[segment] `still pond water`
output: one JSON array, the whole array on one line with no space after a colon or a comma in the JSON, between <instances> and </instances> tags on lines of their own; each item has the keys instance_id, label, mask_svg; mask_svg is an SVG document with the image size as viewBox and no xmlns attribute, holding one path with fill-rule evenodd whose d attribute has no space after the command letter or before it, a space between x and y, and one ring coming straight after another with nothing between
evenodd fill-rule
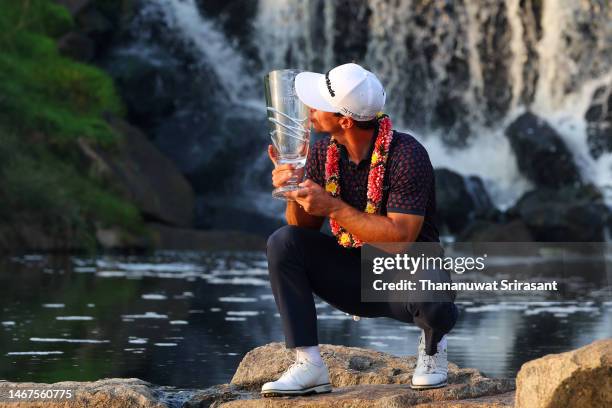
<instances>
[{"instance_id":1,"label":"still pond water","mask_svg":"<svg viewBox=\"0 0 612 408\"><path fill-rule=\"evenodd\" d=\"M280 321L268 281L266 256L260 252L158 252L147 256L112 255L90 258L72 256L30 255L0 258L0 379L12 381L54 382L66 380L88 381L108 377L137 377L156 384L188 388L199 388L229 382L243 355L253 348L274 341L284 341ZM482 305L460 301L460 320L449 337L449 359L461 366L478 368L488 376L513 377L525 361L550 353L566 351L612 335L612 301L585 300L578 302L503 303ZM419 332L416 327L386 318L354 320L317 298L320 342L365 347L402 356L415 353Z\"/></svg>"}]
</instances>

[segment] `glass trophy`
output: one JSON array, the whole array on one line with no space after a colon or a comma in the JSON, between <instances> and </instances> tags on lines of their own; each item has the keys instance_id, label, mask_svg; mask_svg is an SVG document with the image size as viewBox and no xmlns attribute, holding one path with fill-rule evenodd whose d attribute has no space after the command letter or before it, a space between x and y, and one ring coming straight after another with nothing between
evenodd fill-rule
<instances>
[{"instance_id":1,"label":"glass trophy","mask_svg":"<svg viewBox=\"0 0 612 408\"><path fill-rule=\"evenodd\" d=\"M273 70L264 77L265 94L268 121L272 143L278 153L277 164L292 164L295 170L305 166L308 153L310 136L310 121L308 108L299 99L295 91L294 81L297 74L302 71L294 69ZM283 185L273 190L272 196L279 199L287 200L284 193L300 189L298 185L301 181L295 175Z\"/></svg>"}]
</instances>

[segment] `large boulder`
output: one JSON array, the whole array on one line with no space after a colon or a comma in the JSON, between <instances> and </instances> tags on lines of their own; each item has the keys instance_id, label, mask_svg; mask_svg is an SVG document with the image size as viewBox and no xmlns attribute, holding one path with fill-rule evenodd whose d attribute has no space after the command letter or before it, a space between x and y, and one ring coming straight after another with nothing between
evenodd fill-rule
<instances>
[{"instance_id":1,"label":"large boulder","mask_svg":"<svg viewBox=\"0 0 612 408\"><path fill-rule=\"evenodd\" d=\"M487 192L481 179L476 176L472 176L465 178L461 175L449 169L441 168L435 170L436 199L437 207L436 215L438 219L438 224L447 228L451 233L456 234L461 232L473 219L490 219L495 217L496 210Z\"/></svg>"},{"instance_id":2,"label":"large boulder","mask_svg":"<svg viewBox=\"0 0 612 408\"><path fill-rule=\"evenodd\" d=\"M558 189L543 188L525 193L508 212L509 217L518 217L525 223L536 241L559 242L577 241L582 242L594 242L603 241L609 210L604 203L600 192L592 184L580 187L568 186Z\"/></svg>"},{"instance_id":3,"label":"large boulder","mask_svg":"<svg viewBox=\"0 0 612 408\"><path fill-rule=\"evenodd\" d=\"M110 118L110 123L123 137L118 151L110 152L91 144L83 139L79 140L79 145L84 157L90 161L93 168L100 174L116 184L124 193L140 210L146 220L158 221L170 225L182 227L193 227L194 219L195 197L190 185L176 168L174 164L162 154L147 138L143 133L123 120L116 118Z\"/></svg>"},{"instance_id":4,"label":"large boulder","mask_svg":"<svg viewBox=\"0 0 612 408\"><path fill-rule=\"evenodd\" d=\"M520 116L506 129L505 133L509 140L517 160L519 171L538 187L556 188L569 184L579 184L582 180L578 169L574 162L572 154L559 135L549 124L532 113L526 112Z\"/></svg>"},{"instance_id":5,"label":"large boulder","mask_svg":"<svg viewBox=\"0 0 612 408\"><path fill-rule=\"evenodd\" d=\"M329 369L331 382L334 387L341 387L368 384L409 384L416 364L416 356L398 357L387 353L356 347L322 344L321 349L322 357ZM276 380L293 362L296 351L286 348L282 343L274 342L256 348L248 352L242 360L230 383L245 389L258 391L265 382ZM481 395L512 391L514 381L502 379L490 379L485 377L475 369L462 369L453 363L449 363L449 383L470 383L473 391L477 388Z\"/></svg>"},{"instance_id":6,"label":"large boulder","mask_svg":"<svg viewBox=\"0 0 612 408\"><path fill-rule=\"evenodd\" d=\"M556 408L561 407L584 408L612 407L612 339L606 339L597 341L579 349L559 354L553 354L525 363L521 368L517 377L516 408Z\"/></svg>"},{"instance_id":7,"label":"large boulder","mask_svg":"<svg viewBox=\"0 0 612 408\"><path fill-rule=\"evenodd\" d=\"M367 407L371 408L424 406L441 407L512 407L514 381L507 379L488 379L474 369L462 369L451 363L449 367L449 386L440 389L425 391L415 391L410 389L409 385L416 362L416 357L398 357L386 353L360 348L321 344L322 356L330 371L330 379L334 388L332 393L315 396L288 398L260 398L259 391L263 383L277 379L294 360L294 351L286 348L282 343L271 343L252 350L246 354L228 386L195 394L186 407L202 407L201 401L210 402L218 398L224 402L219 407L309 407L313 408L334 406Z\"/></svg>"}]
</instances>

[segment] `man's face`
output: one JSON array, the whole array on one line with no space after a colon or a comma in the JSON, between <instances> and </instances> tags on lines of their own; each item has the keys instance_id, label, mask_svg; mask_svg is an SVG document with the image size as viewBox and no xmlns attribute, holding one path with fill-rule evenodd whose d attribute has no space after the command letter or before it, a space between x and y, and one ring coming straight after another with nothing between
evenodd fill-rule
<instances>
[{"instance_id":1,"label":"man's face","mask_svg":"<svg viewBox=\"0 0 612 408\"><path fill-rule=\"evenodd\" d=\"M313 108L309 108L310 115L312 124L314 128L318 132L333 133L337 133L342 130L342 128L339 122L342 117L336 116L330 112L320 111Z\"/></svg>"}]
</instances>

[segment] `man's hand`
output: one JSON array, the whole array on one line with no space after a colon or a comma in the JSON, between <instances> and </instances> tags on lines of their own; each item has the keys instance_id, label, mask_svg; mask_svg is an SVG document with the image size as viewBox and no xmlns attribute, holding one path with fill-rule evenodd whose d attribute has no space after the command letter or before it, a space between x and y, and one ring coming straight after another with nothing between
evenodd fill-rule
<instances>
[{"instance_id":1,"label":"man's hand","mask_svg":"<svg viewBox=\"0 0 612 408\"><path fill-rule=\"evenodd\" d=\"M273 163L275 167L272 172L272 183L275 189L282 186L290 179L298 180L302 180L305 171L304 167L295 170L293 165L288 164L278 165L278 153L276 149L273 145L269 145L268 150L269 158Z\"/></svg>"},{"instance_id":2,"label":"man's hand","mask_svg":"<svg viewBox=\"0 0 612 408\"><path fill-rule=\"evenodd\" d=\"M294 200L308 213L312 215L323 217L329 216L330 213L336 210L342 205L342 201L333 197L318 184L308 179L298 185L301 187L299 190L287 192L286 197Z\"/></svg>"}]
</instances>

